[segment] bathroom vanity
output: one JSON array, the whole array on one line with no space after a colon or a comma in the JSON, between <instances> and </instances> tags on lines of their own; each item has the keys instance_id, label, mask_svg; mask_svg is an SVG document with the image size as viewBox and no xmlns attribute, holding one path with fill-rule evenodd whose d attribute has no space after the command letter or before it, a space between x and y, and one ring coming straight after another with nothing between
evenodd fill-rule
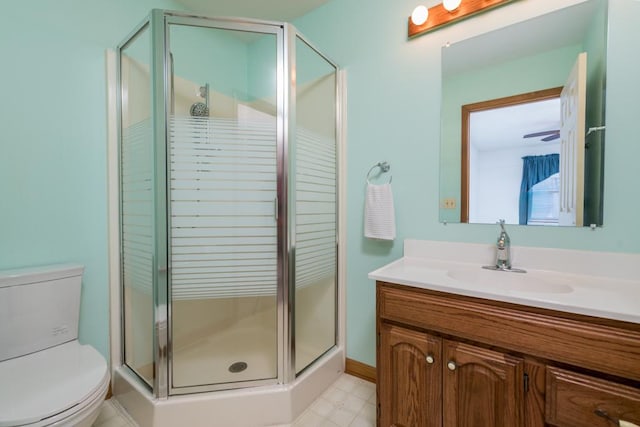
<instances>
[{"instance_id":1,"label":"bathroom vanity","mask_svg":"<svg viewBox=\"0 0 640 427\"><path fill-rule=\"evenodd\" d=\"M462 426L512 426L603 427L640 425L640 282L632 265L622 273L632 277L603 278L588 270L589 276L533 270L526 276L512 273L481 271L480 265L443 260L448 252L460 255L454 244L437 254L440 259L409 256L405 242L405 258L369 274L377 283L377 339L378 423L379 427ZM533 265L544 261L540 253L530 253ZM481 258L486 250L476 244L475 256ZM570 272L572 251L564 251ZM605 300L608 292L616 296L609 306Z\"/></svg>"}]
</instances>

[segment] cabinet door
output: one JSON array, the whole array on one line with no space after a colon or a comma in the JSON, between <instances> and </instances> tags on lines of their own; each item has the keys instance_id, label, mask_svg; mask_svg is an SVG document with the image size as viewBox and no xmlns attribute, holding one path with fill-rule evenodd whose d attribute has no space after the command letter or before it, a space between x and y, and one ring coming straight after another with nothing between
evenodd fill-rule
<instances>
[{"instance_id":1,"label":"cabinet door","mask_svg":"<svg viewBox=\"0 0 640 427\"><path fill-rule=\"evenodd\" d=\"M441 339L427 334L383 323L380 326L380 340L378 376L379 427L441 427L442 412L441 389L442 374L441 363Z\"/></svg>"},{"instance_id":2,"label":"cabinet door","mask_svg":"<svg viewBox=\"0 0 640 427\"><path fill-rule=\"evenodd\" d=\"M443 387L444 427L522 427L523 411L523 360L509 355L461 343L445 340L443 344Z\"/></svg>"}]
</instances>

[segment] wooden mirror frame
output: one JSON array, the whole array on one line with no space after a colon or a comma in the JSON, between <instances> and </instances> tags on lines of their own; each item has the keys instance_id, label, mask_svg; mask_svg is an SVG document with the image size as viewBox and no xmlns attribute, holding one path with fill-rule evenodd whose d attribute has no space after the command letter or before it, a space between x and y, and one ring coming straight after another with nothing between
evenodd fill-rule
<instances>
[{"instance_id":1,"label":"wooden mirror frame","mask_svg":"<svg viewBox=\"0 0 640 427\"><path fill-rule=\"evenodd\" d=\"M554 88L540 90L512 96L463 105L461 108L461 198L460 223L469 223L469 192L470 142L470 133L469 126L471 113L533 102L559 98L563 87L556 87Z\"/></svg>"}]
</instances>

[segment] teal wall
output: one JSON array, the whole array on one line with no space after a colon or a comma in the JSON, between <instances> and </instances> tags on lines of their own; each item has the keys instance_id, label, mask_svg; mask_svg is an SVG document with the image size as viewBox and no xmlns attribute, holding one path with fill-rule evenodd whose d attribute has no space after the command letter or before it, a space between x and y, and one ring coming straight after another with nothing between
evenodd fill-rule
<instances>
[{"instance_id":1,"label":"teal wall","mask_svg":"<svg viewBox=\"0 0 640 427\"><path fill-rule=\"evenodd\" d=\"M0 50L2 57L0 72L0 132L0 270L62 262L83 264L85 268L81 301L80 340L94 346L108 358L109 314L107 239L106 92L105 49L116 47L153 7L178 8L173 2L158 0L55 0L24 0L4 3L0 17Z\"/></svg>"},{"instance_id":2,"label":"teal wall","mask_svg":"<svg viewBox=\"0 0 640 427\"><path fill-rule=\"evenodd\" d=\"M273 110L272 114L276 116L277 66L277 52L278 42L275 34L264 34L253 40L247 46L248 66L246 70L248 85L248 96L246 101L250 102L261 100L269 102L272 106Z\"/></svg>"},{"instance_id":3,"label":"teal wall","mask_svg":"<svg viewBox=\"0 0 640 427\"><path fill-rule=\"evenodd\" d=\"M496 226L477 224L441 224L438 220L440 113L440 66L442 46L526 18L534 11L578 3L574 0L558 0L554 2L517 2L412 40L406 40L407 18L417 3L412 0L371 0L364 5L361 0L334 0L294 23L323 52L348 71L347 218L347 357L375 366L375 284L367 278L367 273L401 256L403 238L484 243L494 242L497 234ZM640 208L640 190L636 164L640 156L637 125L640 94L640 58L638 51L640 40L637 24L640 20L640 2L633 0L611 0L609 15L612 25L609 34L607 82L607 119L604 203L604 227L597 229L510 226L509 231L514 245L640 253L640 226L637 219ZM398 236L392 244L363 239L364 178L371 165L383 160L390 161L395 201Z\"/></svg>"},{"instance_id":4,"label":"teal wall","mask_svg":"<svg viewBox=\"0 0 640 427\"><path fill-rule=\"evenodd\" d=\"M236 37L237 33L231 33L227 30L181 25L170 25L170 48L173 55L175 75L201 85L210 84L210 90L226 95L231 98L239 94L243 99L248 90L247 76L248 52L247 43Z\"/></svg>"}]
</instances>

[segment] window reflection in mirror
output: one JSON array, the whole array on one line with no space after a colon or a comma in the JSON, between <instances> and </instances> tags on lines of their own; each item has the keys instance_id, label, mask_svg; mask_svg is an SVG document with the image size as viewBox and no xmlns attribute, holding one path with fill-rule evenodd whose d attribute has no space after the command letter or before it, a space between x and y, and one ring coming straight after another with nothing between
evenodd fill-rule
<instances>
[{"instance_id":1,"label":"window reflection in mirror","mask_svg":"<svg viewBox=\"0 0 640 427\"><path fill-rule=\"evenodd\" d=\"M508 156L508 149L498 150L484 156L494 159L492 167L484 167L469 163L469 152L465 153L464 138L473 138L473 132L466 122L464 108L497 100L554 90L565 85L579 53L587 52L586 110L583 117L584 177L580 182L584 189L584 205L580 205L577 224L602 224L602 187L604 147L604 131L587 134L588 128L604 126L607 0L588 0L588 1L444 47L442 54L442 103L440 200L452 199L456 201L454 209L446 209L440 203L440 221L451 222L494 223L501 217L514 224L558 225L552 220L528 219L530 212L520 213L522 178L525 152L520 153L517 165L497 161ZM533 122L518 128L513 117L504 115L495 119L493 133L497 135L514 134L512 143L530 148L541 140L555 135L542 133L559 131L559 125ZM548 146L530 154L544 155L559 151ZM496 193L506 193L505 200L496 201ZM515 184L508 176L517 176ZM488 190L485 183L492 180ZM494 194L486 199L485 194Z\"/></svg>"},{"instance_id":2,"label":"window reflection in mirror","mask_svg":"<svg viewBox=\"0 0 640 427\"><path fill-rule=\"evenodd\" d=\"M559 174L556 173L536 184L527 193L529 209L527 213L527 225L558 225L559 220L560 198L560 183Z\"/></svg>"}]
</instances>

